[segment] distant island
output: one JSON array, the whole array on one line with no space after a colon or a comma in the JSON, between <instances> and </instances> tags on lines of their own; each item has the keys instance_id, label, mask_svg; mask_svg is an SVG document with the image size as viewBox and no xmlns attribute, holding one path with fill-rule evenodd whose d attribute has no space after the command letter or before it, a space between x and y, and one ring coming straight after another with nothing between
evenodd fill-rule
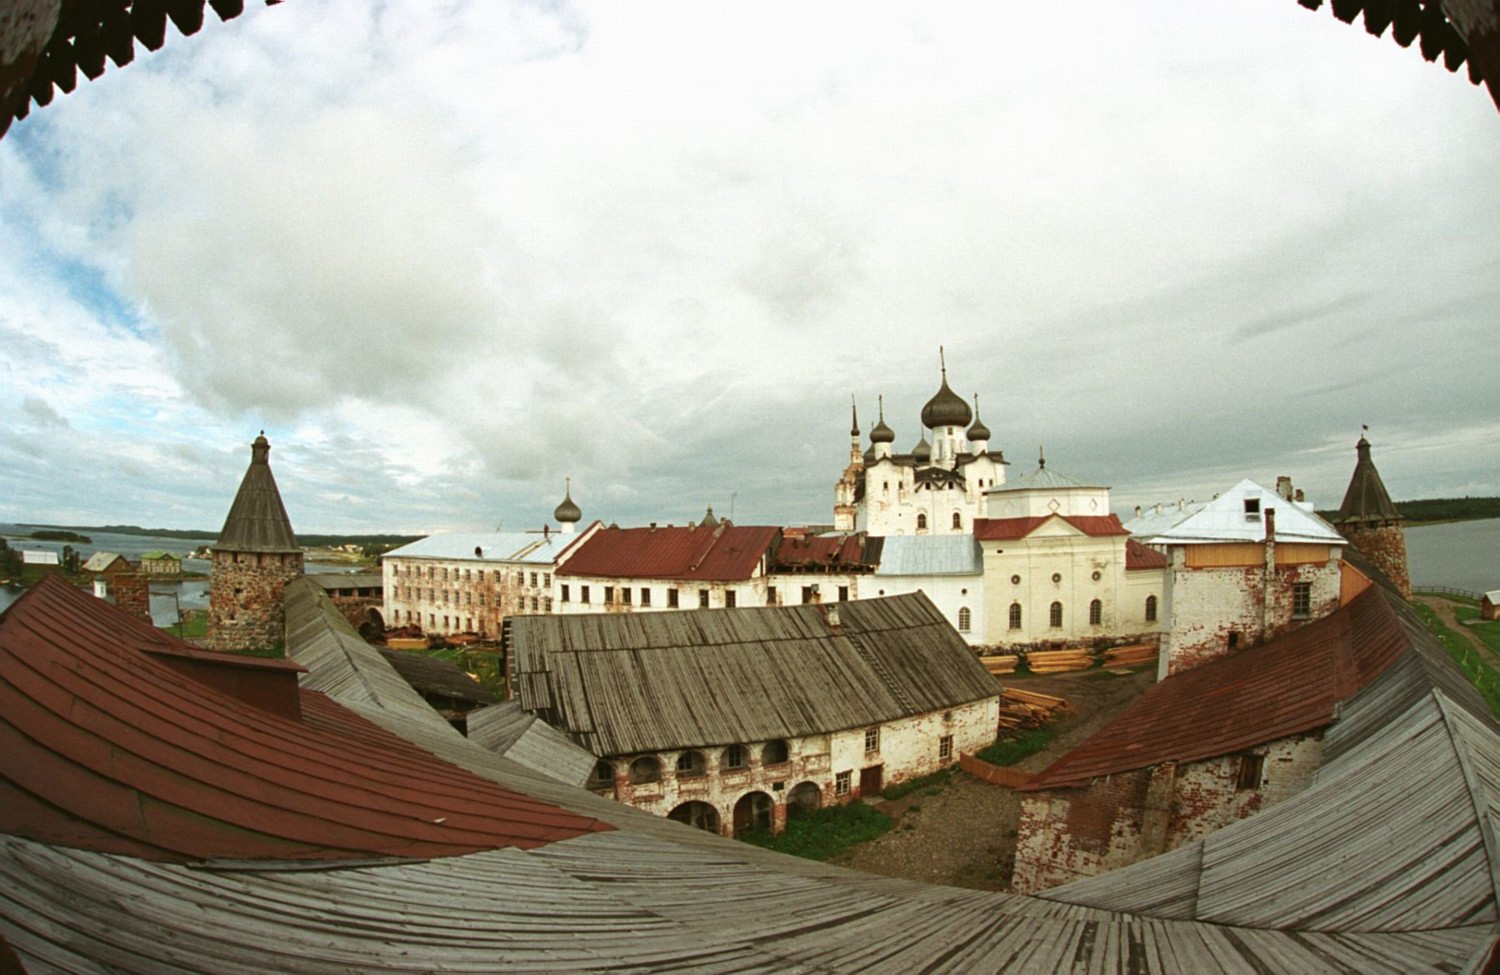
<instances>
[{"instance_id":1,"label":"distant island","mask_svg":"<svg viewBox=\"0 0 1500 975\"><path fill-rule=\"evenodd\" d=\"M1396 509L1410 525L1465 521L1500 518L1500 497L1428 499L1395 502ZM1337 517L1337 510L1319 511L1319 515L1330 521Z\"/></svg>"},{"instance_id":2,"label":"distant island","mask_svg":"<svg viewBox=\"0 0 1500 975\"><path fill-rule=\"evenodd\" d=\"M296 533L299 544L309 547L334 547L348 545L393 547L416 541L425 536L392 534L359 534L341 535ZM217 539L218 531L147 528L131 525L109 525L105 526L46 526L58 531L86 531L135 536L149 536L182 539ZM31 537L40 538L35 532Z\"/></svg>"},{"instance_id":3,"label":"distant island","mask_svg":"<svg viewBox=\"0 0 1500 975\"><path fill-rule=\"evenodd\" d=\"M69 530L59 529L44 529L30 533L27 537L35 540L90 544L92 540L89 536L79 534Z\"/></svg>"}]
</instances>

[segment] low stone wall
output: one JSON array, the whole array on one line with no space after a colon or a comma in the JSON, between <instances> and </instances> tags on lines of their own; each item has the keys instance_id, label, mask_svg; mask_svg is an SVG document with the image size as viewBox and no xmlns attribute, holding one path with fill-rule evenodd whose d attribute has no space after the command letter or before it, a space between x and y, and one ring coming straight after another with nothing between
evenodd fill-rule
<instances>
[{"instance_id":1,"label":"low stone wall","mask_svg":"<svg viewBox=\"0 0 1500 975\"><path fill-rule=\"evenodd\" d=\"M960 753L960 770L990 783L1011 788L1018 788L1027 784L1035 777L1035 773L1028 772L1008 767L997 766L965 753Z\"/></svg>"}]
</instances>

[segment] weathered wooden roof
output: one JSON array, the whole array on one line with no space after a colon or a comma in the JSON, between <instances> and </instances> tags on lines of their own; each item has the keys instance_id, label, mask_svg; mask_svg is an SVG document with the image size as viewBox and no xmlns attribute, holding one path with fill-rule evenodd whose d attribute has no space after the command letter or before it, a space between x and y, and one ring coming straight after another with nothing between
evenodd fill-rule
<instances>
[{"instance_id":1,"label":"weathered wooden roof","mask_svg":"<svg viewBox=\"0 0 1500 975\"><path fill-rule=\"evenodd\" d=\"M957 633L922 593L825 605L654 613L515 617L510 622L511 670L523 708L542 713L597 756L797 737L865 726L994 697L998 686Z\"/></svg>"},{"instance_id":2,"label":"weathered wooden roof","mask_svg":"<svg viewBox=\"0 0 1500 975\"><path fill-rule=\"evenodd\" d=\"M252 457L214 548L218 550L242 552L284 553L300 551L268 461L270 446L262 433L252 444Z\"/></svg>"},{"instance_id":3,"label":"weathered wooden roof","mask_svg":"<svg viewBox=\"0 0 1500 975\"><path fill-rule=\"evenodd\" d=\"M462 738L421 703L391 672L392 691L371 695L372 673L389 669L369 646L343 640L351 631L328 601L304 600L297 629L288 631L288 648L339 703L474 775L618 827L529 850L499 850L426 861L325 863L317 871L277 862L212 863L189 866L95 852L17 837L13 818L26 812L0 804L0 931L29 970L185 971L323 973L356 971L493 971L499 965L523 971L959 972L1195 973L1202 972L1480 972L1496 944L1497 924L1482 921L1409 930L1302 930L1162 918L1041 899L922 885L783 856L686 827L556 782ZM1405 895L1417 903L1431 890L1414 882ZM1379 833L1354 836L1388 850Z\"/></svg>"},{"instance_id":4,"label":"weathered wooden roof","mask_svg":"<svg viewBox=\"0 0 1500 975\"><path fill-rule=\"evenodd\" d=\"M1357 462L1349 484L1337 515L1334 519L1335 524L1370 522L1397 522L1401 520L1401 515L1392 501L1371 458L1370 445L1366 438L1362 436L1356 445Z\"/></svg>"},{"instance_id":5,"label":"weathered wooden roof","mask_svg":"<svg viewBox=\"0 0 1500 975\"><path fill-rule=\"evenodd\" d=\"M529 768L570 785L581 786L587 781L598 759L553 727L521 708L520 703L512 700L474 711L467 716L467 738L477 744Z\"/></svg>"},{"instance_id":6,"label":"weathered wooden roof","mask_svg":"<svg viewBox=\"0 0 1500 975\"><path fill-rule=\"evenodd\" d=\"M382 649L381 654L418 693L435 695L476 704L492 704L496 702L496 696L454 662L415 651L401 651Z\"/></svg>"}]
</instances>

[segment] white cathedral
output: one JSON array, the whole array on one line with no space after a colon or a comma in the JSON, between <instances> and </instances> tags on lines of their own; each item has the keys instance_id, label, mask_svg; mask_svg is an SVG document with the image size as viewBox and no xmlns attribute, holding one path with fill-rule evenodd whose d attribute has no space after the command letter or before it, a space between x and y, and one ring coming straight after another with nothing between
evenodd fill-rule
<instances>
[{"instance_id":1,"label":"white cathedral","mask_svg":"<svg viewBox=\"0 0 1500 975\"><path fill-rule=\"evenodd\" d=\"M977 394L973 409L949 387L944 363L940 389L921 409L923 433L910 453L894 453L895 432L884 420L882 397L878 422L870 433L870 446L862 452L856 410L851 430L850 462L835 488L835 530L867 532L871 536L970 534L975 519L988 517L986 492L1004 483L1006 462L1002 451L989 451L990 432L978 417Z\"/></svg>"}]
</instances>

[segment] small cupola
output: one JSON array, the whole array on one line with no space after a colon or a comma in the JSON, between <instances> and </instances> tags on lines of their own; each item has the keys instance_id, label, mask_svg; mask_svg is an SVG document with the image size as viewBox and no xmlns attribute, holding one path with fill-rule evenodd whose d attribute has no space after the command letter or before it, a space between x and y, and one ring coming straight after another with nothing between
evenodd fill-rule
<instances>
[{"instance_id":1,"label":"small cupola","mask_svg":"<svg viewBox=\"0 0 1500 975\"><path fill-rule=\"evenodd\" d=\"M571 488L570 477L565 482L565 498L556 508L553 514L554 518L562 527L563 532L571 532L582 517L582 512L571 498Z\"/></svg>"},{"instance_id":2,"label":"small cupola","mask_svg":"<svg viewBox=\"0 0 1500 975\"><path fill-rule=\"evenodd\" d=\"M977 394L974 394L974 421L967 431L967 439L972 443L983 443L989 441L992 432L980 421Z\"/></svg>"}]
</instances>

